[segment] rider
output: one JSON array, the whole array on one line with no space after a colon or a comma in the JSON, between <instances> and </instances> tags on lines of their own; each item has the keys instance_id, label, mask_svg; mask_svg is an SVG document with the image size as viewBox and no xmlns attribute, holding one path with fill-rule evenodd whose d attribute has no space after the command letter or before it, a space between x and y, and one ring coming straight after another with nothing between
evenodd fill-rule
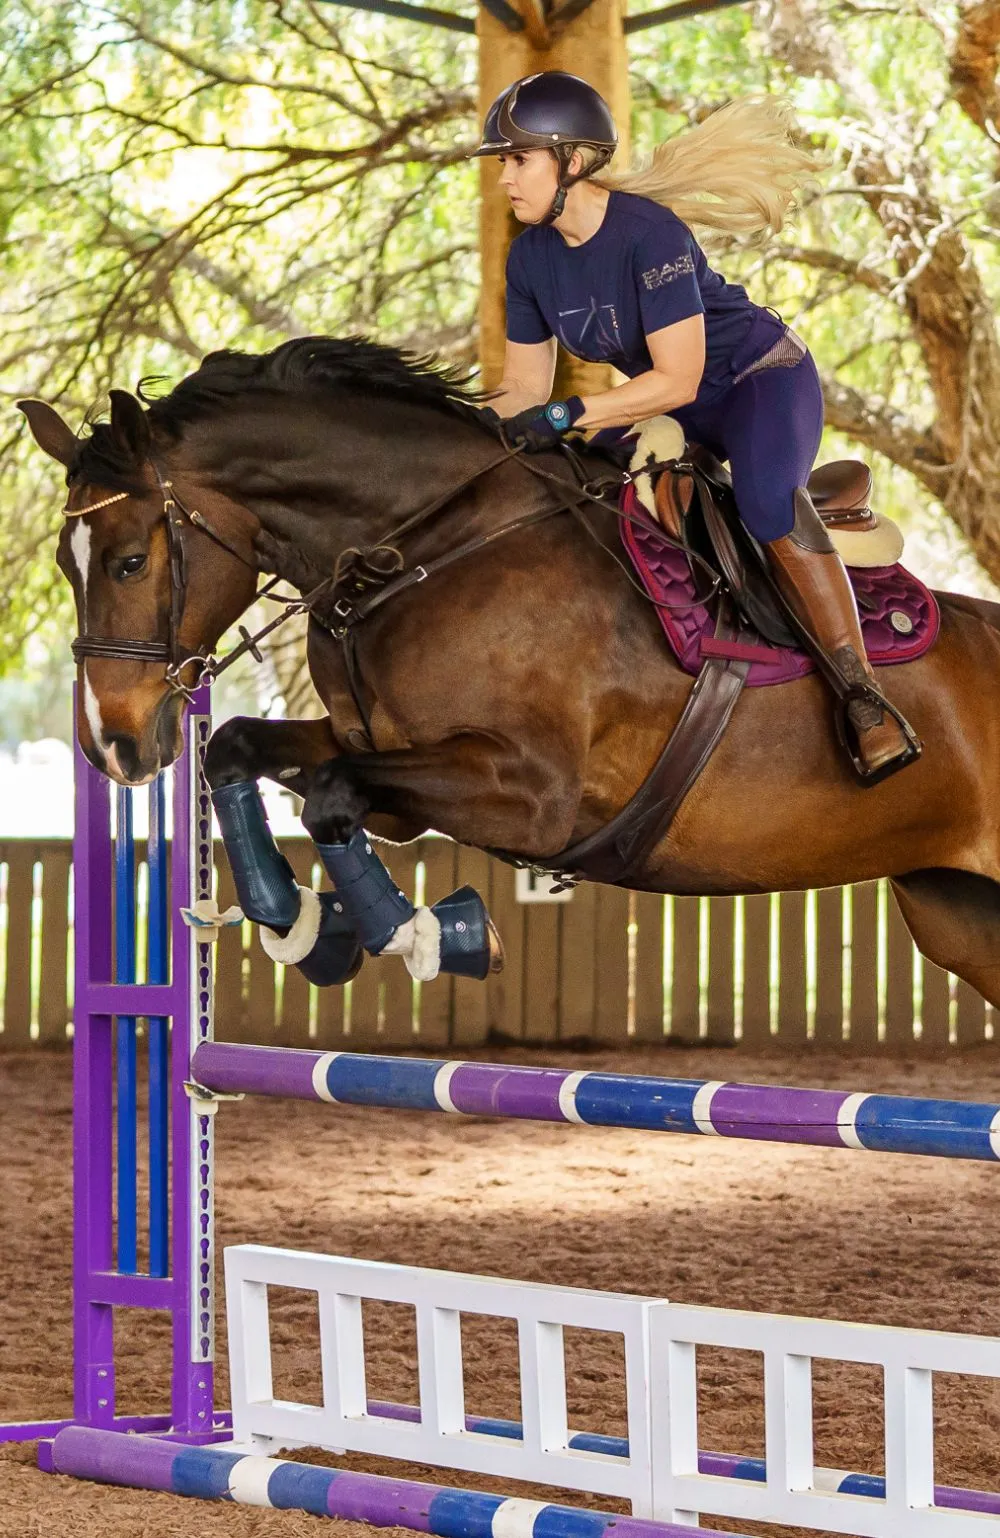
<instances>
[{"instance_id":1,"label":"rider","mask_svg":"<svg viewBox=\"0 0 1000 1538\"><path fill-rule=\"evenodd\" d=\"M803 341L775 314L714 272L684 218L728 233L755 234L780 229L796 180L813 163L790 140L785 108L767 98L733 102L687 133L659 147L647 169L599 177L618 145L610 108L594 88L576 76L555 70L528 75L507 88L490 107L477 156L496 156L515 217L529 227L511 244L506 267L507 341L503 382L493 402L509 440L529 451L551 450L571 427L601 429L593 441L613 445L638 421L664 411L678 420L688 438L729 462L739 515L766 552L775 581L797 617L850 685L870 685L873 692L847 706L866 780L880 779L911 761L919 750L890 712L868 661L851 584L806 488L823 429L823 397L816 366ZM556 362L556 337L574 357L612 363L629 381L597 394L549 402Z\"/></svg>"}]
</instances>

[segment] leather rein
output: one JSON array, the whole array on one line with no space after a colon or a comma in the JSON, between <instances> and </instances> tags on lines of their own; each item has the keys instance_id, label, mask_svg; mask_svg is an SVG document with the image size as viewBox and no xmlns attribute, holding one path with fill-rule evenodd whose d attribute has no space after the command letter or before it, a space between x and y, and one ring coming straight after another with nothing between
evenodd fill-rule
<instances>
[{"instance_id":1,"label":"leather rein","mask_svg":"<svg viewBox=\"0 0 1000 1538\"><path fill-rule=\"evenodd\" d=\"M70 645L76 662L89 658L165 664L167 687L191 701L196 688L215 679L248 651L260 663L259 642L295 615L308 613L342 642L346 672L355 704L370 740L369 714L361 689L355 652L355 628L391 598L455 562L477 553L502 537L537 524L561 512L571 512L620 567L636 590L654 604L616 553L599 537L583 515L582 503L589 502L638 522L618 508L618 491L635 477L626 469L584 481L585 465L570 445L562 445L581 481L567 481L538 465L501 435L505 451L410 515L372 547L341 551L334 573L305 594L294 596L272 592L280 577L273 577L257 590L253 601L266 597L283 604L283 613L251 635L243 625L237 628L243 640L220 659L211 652L187 651L180 639L188 585L188 555L184 536L188 525L200 531L255 572L260 571L195 508L187 506L154 461L150 461L162 501L169 562L170 592L166 641L79 634ZM517 456L532 475L552 483L558 500L453 547L436 558L408 568L394 542L426 521L490 471ZM63 508L64 516L77 518L136 494L124 490L78 509ZM649 462L638 474L665 469L698 477L701 471L686 461ZM353 595L337 597L323 616L316 612L324 599L333 597L346 586ZM196 682L186 685L180 676L191 664L201 664ZM705 567L715 587L720 580L696 552L688 550L689 556Z\"/></svg>"}]
</instances>

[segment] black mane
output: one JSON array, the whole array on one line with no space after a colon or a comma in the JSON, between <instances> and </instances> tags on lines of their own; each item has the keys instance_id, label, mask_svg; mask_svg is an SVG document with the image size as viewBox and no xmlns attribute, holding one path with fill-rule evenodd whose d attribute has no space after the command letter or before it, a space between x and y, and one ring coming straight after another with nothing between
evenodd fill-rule
<instances>
[{"instance_id":1,"label":"black mane","mask_svg":"<svg viewBox=\"0 0 1000 1538\"><path fill-rule=\"evenodd\" d=\"M142 390L153 381L141 381L137 392L147 404L150 425L154 433L176 441L188 426L255 392L276 392L312 400L331 390L343 389L431 406L487 429L475 405L487 393L469 384L471 376L457 367L358 336L343 338L312 336L289 341L262 355L224 349L207 355L197 370L182 380L164 397L150 399ZM95 423L89 438L82 440L67 479L81 479L104 486L136 489L136 462L116 439L108 423Z\"/></svg>"}]
</instances>

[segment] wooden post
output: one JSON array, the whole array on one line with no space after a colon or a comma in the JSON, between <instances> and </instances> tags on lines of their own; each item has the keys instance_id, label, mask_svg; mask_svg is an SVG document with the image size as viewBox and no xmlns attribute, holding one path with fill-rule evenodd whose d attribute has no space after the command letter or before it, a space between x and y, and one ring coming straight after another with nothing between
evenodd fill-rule
<instances>
[{"instance_id":1,"label":"wooden post","mask_svg":"<svg viewBox=\"0 0 1000 1538\"><path fill-rule=\"evenodd\" d=\"M550 36L537 0L513 0L513 5L526 20L525 31L513 33L481 5L478 10L480 125L497 95L517 79L537 71L562 69L586 79L607 100L619 132L619 147L611 167L625 165L629 152L629 97L626 49L622 27L623 0L596 0L562 30ZM493 388L501 381L505 346L505 265L510 242L522 230L498 184L499 167L495 157L484 157L480 163L481 229L480 357L484 387ZM554 395L595 393L610 388L620 377L610 365L582 363L560 351Z\"/></svg>"}]
</instances>

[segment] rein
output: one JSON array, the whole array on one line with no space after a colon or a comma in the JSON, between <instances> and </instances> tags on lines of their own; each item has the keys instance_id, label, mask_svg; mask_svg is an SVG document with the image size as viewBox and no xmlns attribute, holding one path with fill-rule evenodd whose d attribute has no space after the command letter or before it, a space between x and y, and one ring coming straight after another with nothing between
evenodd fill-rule
<instances>
[{"instance_id":1,"label":"rein","mask_svg":"<svg viewBox=\"0 0 1000 1538\"><path fill-rule=\"evenodd\" d=\"M260 663L259 643L295 615L309 613L342 643L350 691L370 739L370 721L361 693L355 649L355 627L391 598L450 565L480 551L502 537L533 526L561 512L570 512L621 568L633 587L656 607L687 609L693 605L666 605L649 597L617 554L599 537L583 514L582 501L591 502L633 522L641 521L607 500L607 493L635 479L627 470L601 479L582 480L586 467L569 444L562 446L581 479L579 483L565 480L531 461L521 448L513 448L501 433L505 451L404 519L375 545L342 551L333 574L302 596L273 593L279 578L274 576L257 591L254 600L265 597L284 605L282 613L253 634L240 625L241 642L220 659L211 652L187 652L179 641L187 593L188 569L184 530L190 524L257 573L258 569L196 509L185 505L154 461L150 461L162 500L170 570L170 603L166 641L79 634L70 645L76 662L89 658L165 664L167 687L191 701L196 688L216 678L248 651ZM557 504L545 506L477 536L424 563L405 569L402 555L392 543L423 524L488 472L518 456L528 472L553 485ZM79 509L63 508L65 517L78 517L125 499L134 493L119 492ZM327 622L316 612L321 602L347 583L361 596L336 599ZM699 477L702 472L685 461L666 461L645 465L638 474L669 468ZM686 550L690 558L705 567L715 590L721 581L697 552ZM202 665L196 682L187 686L180 677L184 670L195 663ZM396 564L382 570L375 558L385 554Z\"/></svg>"}]
</instances>

